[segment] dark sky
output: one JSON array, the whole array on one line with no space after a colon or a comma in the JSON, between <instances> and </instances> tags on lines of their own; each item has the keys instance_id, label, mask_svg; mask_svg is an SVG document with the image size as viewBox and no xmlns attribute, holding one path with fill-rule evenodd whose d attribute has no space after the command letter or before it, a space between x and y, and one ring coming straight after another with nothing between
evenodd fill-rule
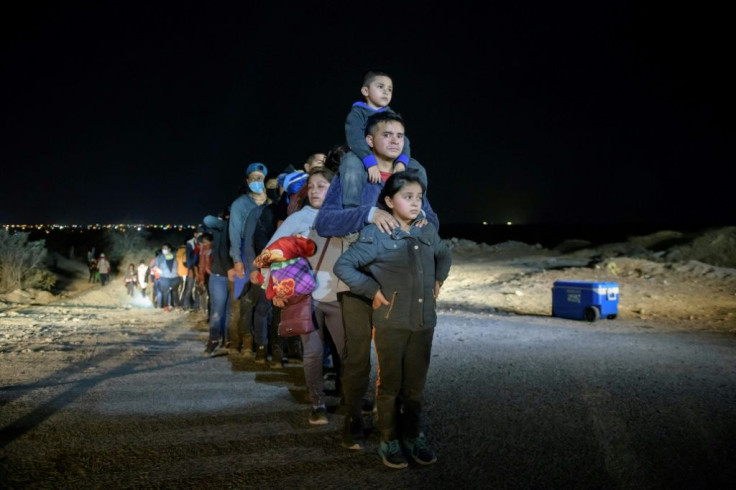
<instances>
[{"instance_id":1,"label":"dark sky","mask_svg":"<svg viewBox=\"0 0 736 490\"><path fill-rule=\"evenodd\" d=\"M232 200L249 162L264 161L276 174L288 164L300 165L306 154L344 142L344 117L359 96L360 76L367 68L380 67L394 76L393 108L405 117L413 155L429 170L429 197L443 222L596 223L654 223L733 224L733 182L724 176L735 161L731 32L726 13L700 3L681 10L679 4L614 1L443 3L398 0L394 2L238 2L237 8L214 2L23 2L23 11L2 13L2 65L0 223L198 222Z\"/></svg>"}]
</instances>

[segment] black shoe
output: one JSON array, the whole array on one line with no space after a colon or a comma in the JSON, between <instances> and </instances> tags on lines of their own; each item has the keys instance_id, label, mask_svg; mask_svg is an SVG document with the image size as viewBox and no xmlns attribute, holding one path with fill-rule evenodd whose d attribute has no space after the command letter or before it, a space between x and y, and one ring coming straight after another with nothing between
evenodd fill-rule
<instances>
[{"instance_id":1,"label":"black shoe","mask_svg":"<svg viewBox=\"0 0 736 490\"><path fill-rule=\"evenodd\" d=\"M270 364L271 367L278 369L283 368L284 360L283 353L279 347L274 347Z\"/></svg>"},{"instance_id":2,"label":"black shoe","mask_svg":"<svg viewBox=\"0 0 736 490\"><path fill-rule=\"evenodd\" d=\"M418 437L412 440L406 438L403 442L403 445L416 462L423 465L427 465L435 463L437 460L435 453L428 445L423 431Z\"/></svg>"},{"instance_id":3,"label":"black shoe","mask_svg":"<svg viewBox=\"0 0 736 490\"><path fill-rule=\"evenodd\" d=\"M346 417L343 432L341 444L344 448L351 450L362 450L364 447L364 435L362 418L358 418L354 419L350 417Z\"/></svg>"},{"instance_id":4,"label":"black shoe","mask_svg":"<svg viewBox=\"0 0 736 490\"><path fill-rule=\"evenodd\" d=\"M381 440L378 451L384 465L391 468L402 469L408 467L408 462L402 451L398 440L396 439L386 441Z\"/></svg>"},{"instance_id":5,"label":"black shoe","mask_svg":"<svg viewBox=\"0 0 736 490\"><path fill-rule=\"evenodd\" d=\"M266 360L266 350L265 346L259 346L255 356L255 362L259 364L265 364Z\"/></svg>"},{"instance_id":6,"label":"black shoe","mask_svg":"<svg viewBox=\"0 0 736 490\"><path fill-rule=\"evenodd\" d=\"M310 413L309 420L310 425L324 425L328 423L326 407L322 406L317 408L313 408Z\"/></svg>"},{"instance_id":7,"label":"black shoe","mask_svg":"<svg viewBox=\"0 0 736 490\"><path fill-rule=\"evenodd\" d=\"M218 346L218 342L216 341L209 341L203 353L203 356L212 356Z\"/></svg>"}]
</instances>

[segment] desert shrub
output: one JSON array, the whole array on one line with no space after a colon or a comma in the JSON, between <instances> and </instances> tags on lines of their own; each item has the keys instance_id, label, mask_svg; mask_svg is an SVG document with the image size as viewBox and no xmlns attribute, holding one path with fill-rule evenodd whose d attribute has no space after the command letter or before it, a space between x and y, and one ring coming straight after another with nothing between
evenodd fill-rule
<instances>
[{"instance_id":1,"label":"desert shrub","mask_svg":"<svg viewBox=\"0 0 736 490\"><path fill-rule=\"evenodd\" d=\"M109 249L108 256L111 261L120 264L126 264L130 261L140 256L143 259L142 255L150 246L147 240L149 235L147 231L134 231L128 230L122 231L118 230L112 231L106 232L105 241Z\"/></svg>"},{"instance_id":2,"label":"desert shrub","mask_svg":"<svg viewBox=\"0 0 736 490\"><path fill-rule=\"evenodd\" d=\"M8 230L0 229L0 292L8 292L19 288L30 287L42 289L49 289L54 283L55 277L43 267L47 254L44 240L28 241L29 233L20 232L11 234Z\"/></svg>"}]
</instances>

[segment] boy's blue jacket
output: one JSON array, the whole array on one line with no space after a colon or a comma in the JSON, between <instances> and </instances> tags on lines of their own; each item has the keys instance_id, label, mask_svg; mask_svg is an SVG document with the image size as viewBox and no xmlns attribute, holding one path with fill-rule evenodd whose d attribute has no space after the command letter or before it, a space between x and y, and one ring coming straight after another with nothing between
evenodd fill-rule
<instances>
[{"instance_id":1,"label":"boy's blue jacket","mask_svg":"<svg viewBox=\"0 0 736 490\"><path fill-rule=\"evenodd\" d=\"M346 119L345 126L346 140L349 147L360 159L366 168L377 165L377 161L370 148L365 140L365 131L367 120L370 116L378 112L391 111L388 106L376 110L368 105L364 102L356 102L353 105ZM409 140L405 135L404 140L404 146L402 154L395 160L408 166L410 158L410 147Z\"/></svg>"},{"instance_id":2,"label":"boy's blue jacket","mask_svg":"<svg viewBox=\"0 0 736 490\"><path fill-rule=\"evenodd\" d=\"M315 222L315 229L320 236L327 237L333 236L342 237L360 231L365 225L369 224L372 218L372 213L384 184L365 182L360 199L360 205L354 208L343 209L343 193L339 175L333 178ZM439 221L437 216L426 199L421 206L426 218L435 228L439 230ZM413 167L416 161L412 160L409 166Z\"/></svg>"},{"instance_id":3,"label":"boy's blue jacket","mask_svg":"<svg viewBox=\"0 0 736 490\"><path fill-rule=\"evenodd\" d=\"M435 280L442 282L447 278L451 264L451 253L448 246L442 241L433 225L427 224L421 228L412 226L409 232L397 228L392 234L385 234L374 225L369 225L362 230L358 239L336 262L334 268L335 274L350 287L351 292L373 299L379 289L390 304L381 306L373 312L373 325L377 328L396 328L414 330L433 328L436 324L436 301L433 293Z\"/></svg>"}]
</instances>

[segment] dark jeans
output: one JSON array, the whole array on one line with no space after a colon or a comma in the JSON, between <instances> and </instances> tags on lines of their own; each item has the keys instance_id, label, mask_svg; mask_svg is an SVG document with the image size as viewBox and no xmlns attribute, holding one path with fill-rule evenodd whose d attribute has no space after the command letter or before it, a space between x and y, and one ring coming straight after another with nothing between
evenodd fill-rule
<instances>
[{"instance_id":1,"label":"dark jeans","mask_svg":"<svg viewBox=\"0 0 736 490\"><path fill-rule=\"evenodd\" d=\"M161 277L159 280L159 284L162 295L162 306L165 307L170 306L179 307L179 294L180 278L178 277L169 278Z\"/></svg>"},{"instance_id":2,"label":"dark jeans","mask_svg":"<svg viewBox=\"0 0 736 490\"><path fill-rule=\"evenodd\" d=\"M372 322L372 301L364 297L348 292L340 294L340 300L345 331L345 346L342 354L341 383L348 416L358 419L361 417L361 410L362 400L369 386L371 363Z\"/></svg>"},{"instance_id":3,"label":"dark jeans","mask_svg":"<svg viewBox=\"0 0 736 490\"><path fill-rule=\"evenodd\" d=\"M351 150L344 154L341 160L339 169L340 181L343 193L343 208L354 208L359 206L363 188L368 178L368 172L360 158ZM415 168L419 172L418 177L427 189L427 180L426 171L415 159L410 159L408 167ZM426 203L426 191L424 191L424 198Z\"/></svg>"},{"instance_id":4,"label":"dark jeans","mask_svg":"<svg viewBox=\"0 0 736 490\"><path fill-rule=\"evenodd\" d=\"M230 318L230 307L231 297L228 288L228 280L227 276L223 276L211 274L209 278L210 306L209 327L210 325L209 334L210 341L227 340L227 328Z\"/></svg>"},{"instance_id":5,"label":"dark jeans","mask_svg":"<svg viewBox=\"0 0 736 490\"><path fill-rule=\"evenodd\" d=\"M193 305L194 278L188 275L183 280L184 284L181 305L183 309L191 309Z\"/></svg>"},{"instance_id":6,"label":"dark jeans","mask_svg":"<svg viewBox=\"0 0 736 490\"><path fill-rule=\"evenodd\" d=\"M379 376L376 392L376 403L377 413L376 426L383 440L391 440L400 437L397 428L400 424L402 438L415 439L420 431L420 418L427 373L429 368L434 327L418 331L388 328L376 328L374 336L375 347L379 364L378 368Z\"/></svg>"},{"instance_id":7,"label":"dark jeans","mask_svg":"<svg viewBox=\"0 0 736 490\"><path fill-rule=\"evenodd\" d=\"M250 283L245 286L244 290L239 299L233 299L231 306L230 333L230 338L234 345L232 347L243 350L248 349L252 351L253 343L253 314L255 303L254 298L249 298L249 294L254 294L251 290L255 287ZM228 291L232 298L234 287L233 283L228 280Z\"/></svg>"},{"instance_id":8,"label":"dark jeans","mask_svg":"<svg viewBox=\"0 0 736 490\"><path fill-rule=\"evenodd\" d=\"M102 286L106 285L108 281L109 277L109 273L100 273L100 282Z\"/></svg>"},{"instance_id":9,"label":"dark jeans","mask_svg":"<svg viewBox=\"0 0 736 490\"><path fill-rule=\"evenodd\" d=\"M251 285L252 297L254 302L253 323L253 328L254 340L257 346L269 346L269 339L273 339L271 324L272 302L266 298L264 289L257 285Z\"/></svg>"}]
</instances>

